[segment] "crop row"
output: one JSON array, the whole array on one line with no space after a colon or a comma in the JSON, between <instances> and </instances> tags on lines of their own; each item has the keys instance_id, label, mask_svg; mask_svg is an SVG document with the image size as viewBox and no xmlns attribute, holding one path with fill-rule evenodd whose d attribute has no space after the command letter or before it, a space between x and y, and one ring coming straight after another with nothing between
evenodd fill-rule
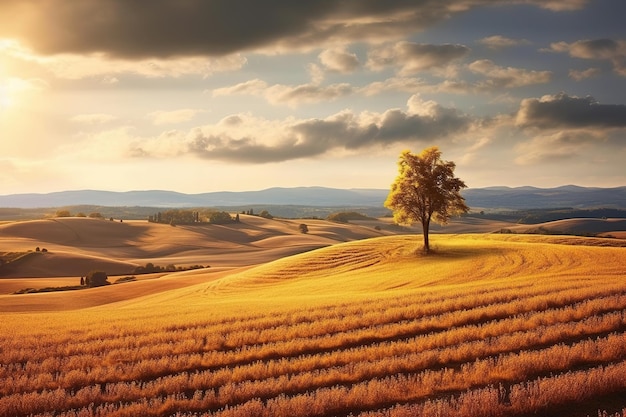
<instances>
[{"instance_id":1,"label":"crop row","mask_svg":"<svg viewBox=\"0 0 626 417\"><path fill-rule=\"evenodd\" d=\"M623 325L622 310L626 310L626 295L616 295L586 301L542 311L533 311L501 318L500 308L507 310L508 305L490 306L492 316L488 315L484 307L437 316L433 316L322 336L315 335L307 338L294 338L242 346L236 349L218 350L206 349L201 340L182 338L178 344L148 345L133 350L102 350L101 355L87 354L67 356L51 356L39 362L33 360L23 363L10 363L0 366L0 376L6 380L0 390L3 394L21 392L27 389L36 390L75 386L79 384L103 383L121 380L133 380L153 378L173 373L201 369L214 369L270 360L274 358L286 358L314 354L319 357L324 353L334 356L346 356L346 352L354 348L390 345L384 351L393 351L408 343L414 350L416 345L421 349L436 348L519 332L526 332L540 329L544 332L566 331L567 327L585 328L584 334L613 331ZM334 366L326 358L319 366ZM532 307L532 303L524 303L528 307ZM368 358L353 358L359 360Z\"/></svg>"},{"instance_id":2,"label":"crop row","mask_svg":"<svg viewBox=\"0 0 626 417\"><path fill-rule=\"evenodd\" d=\"M124 360L132 360L125 351L138 350L150 347L156 352L163 348L165 355L175 355L191 349L198 349L198 342L204 350L227 350L247 345L328 335L379 327L409 320L426 320L430 317L433 324L431 330L458 325L458 313L471 309L479 319L486 320L554 307L564 306L573 303L614 294L626 294L626 290L619 283L593 286L561 286L555 285L520 288L503 288L476 292L446 299L440 297L403 297L398 300L384 299L362 305L355 303L349 308L304 310L297 313L289 312L272 318L260 317L246 320L225 322L198 319L198 313L191 317L174 317L169 319L188 323L185 328L174 325L161 325L167 318L144 319L123 327L96 321L90 330L80 334L68 330L65 322L63 330L51 328L50 333L21 334L16 338L9 333L1 336L0 363L24 363L30 361L42 361L56 356L65 357L80 355L99 355L103 352L121 351ZM306 321L300 318L311 315Z\"/></svg>"},{"instance_id":3,"label":"crop row","mask_svg":"<svg viewBox=\"0 0 626 417\"><path fill-rule=\"evenodd\" d=\"M169 392L167 384L156 395L142 390L138 384L130 383L105 388L104 393L99 386L85 387L75 391L61 389L2 397L0 407L4 416L34 415L51 410L107 410L107 415L130 415L134 412L147 416L170 414L180 410L197 411L214 410L215 415L227 415L230 410L237 410L237 415L245 415L244 410L261 401L265 411L262 415L271 415L279 409L281 415L306 416L375 410L399 403L418 403L426 401L435 395L461 393L481 387L489 387L494 381L533 388L527 381L547 375L566 375L572 367L588 366L581 374L588 382L575 386L581 395L587 390L607 392L626 389L626 380L611 376L609 389L596 380L598 370L610 369L612 374L626 371L625 353L626 334L611 334L602 338L584 340L573 344L560 344L541 349L502 354L466 362L457 366L414 371L412 363L419 355L410 355L391 361L357 364L260 380L249 380L237 383L228 383L217 388L188 390L188 386L178 387ZM514 406L524 401L525 397L519 396L516 388L511 388L504 398L499 398L500 402ZM146 397L162 403L159 407L144 403ZM542 401L542 396L534 394L525 401ZM532 406L551 403L526 404Z\"/></svg>"}]
</instances>

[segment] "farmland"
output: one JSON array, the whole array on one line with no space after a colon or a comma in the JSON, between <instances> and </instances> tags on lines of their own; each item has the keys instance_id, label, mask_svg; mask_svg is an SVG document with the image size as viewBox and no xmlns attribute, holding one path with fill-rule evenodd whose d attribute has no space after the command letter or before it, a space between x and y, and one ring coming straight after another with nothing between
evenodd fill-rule
<instances>
[{"instance_id":1,"label":"farmland","mask_svg":"<svg viewBox=\"0 0 626 417\"><path fill-rule=\"evenodd\" d=\"M183 279L189 284L146 295L137 290L146 281L56 295L71 303L72 296L96 300L98 291L124 291L127 295L112 303L66 310L0 313L0 379L0 416L193 416L331 416L335 415L374 416L450 415L461 416L558 415L624 415L626 405L626 276L623 240L563 236L477 235L438 235L432 239L436 253L426 257L418 254L419 237L406 235L384 236L332 245L309 252L283 257L256 266L211 274L205 270L177 273L153 281ZM8 297L47 297L47 293Z\"/></svg>"}]
</instances>

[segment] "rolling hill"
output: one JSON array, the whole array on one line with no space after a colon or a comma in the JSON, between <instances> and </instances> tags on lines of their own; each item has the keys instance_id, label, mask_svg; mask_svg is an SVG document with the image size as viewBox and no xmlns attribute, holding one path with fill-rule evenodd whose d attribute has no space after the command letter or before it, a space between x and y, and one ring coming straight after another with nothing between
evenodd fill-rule
<instances>
[{"instance_id":1,"label":"rolling hill","mask_svg":"<svg viewBox=\"0 0 626 417\"><path fill-rule=\"evenodd\" d=\"M30 310L0 311L0 379L0 416L144 415L149 416L314 416L349 415L365 417L430 415L469 416L549 415L553 416L624 415L626 392L626 292L623 261L626 242L620 240L562 236L475 234L433 236L434 256L418 256L419 236L385 236L341 243L261 263L255 267L214 273L209 270L178 272L161 278L69 293L0 296L0 306L7 307L5 301L20 299ZM44 299L56 299L52 311L38 312L37 303ZM159 292L145 293L149 285L160 286Z\"/></svg>"}]
</instances>

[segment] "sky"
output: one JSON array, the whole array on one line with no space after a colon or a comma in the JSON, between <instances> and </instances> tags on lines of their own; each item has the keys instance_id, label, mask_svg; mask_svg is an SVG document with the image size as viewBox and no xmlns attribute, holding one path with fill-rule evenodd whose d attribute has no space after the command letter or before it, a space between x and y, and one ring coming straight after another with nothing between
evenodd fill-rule
<instances>
[{"instance_id":1,"label":"sky","mask_svg":"<svg viewBox=\"0 0 626 417\"><path fill-rule=\"evenodd\" d=\"M570 184L601 187L626 186L626 0L153 0L0 0L0 195L87 189L118 191L163 189L188 193L258 190L274 187L321 186L339 188L389 188L397 174L397 160L403 149L418 153L429 146L439 146L444 160L456 162L456 174L471 188L494 186L552 187Z\"/></svg>"}]
</instances>

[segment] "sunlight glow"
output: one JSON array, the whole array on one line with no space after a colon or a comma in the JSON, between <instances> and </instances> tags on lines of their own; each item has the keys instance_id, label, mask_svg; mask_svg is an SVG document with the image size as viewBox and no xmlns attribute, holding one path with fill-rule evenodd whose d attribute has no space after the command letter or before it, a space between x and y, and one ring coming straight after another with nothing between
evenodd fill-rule
<instances>
[{"instance_id":1,"label":"sunlight glow","mask_svg":"<svg viewBox=\"0 0 626 417\"><path fill-rule=\"evenodd\" d=\"M12 106L13 102L8 90L9 90L6 86L2 85L0 85L0 110L4 110L9 108Z\"/></svg>"}]
</instances>

